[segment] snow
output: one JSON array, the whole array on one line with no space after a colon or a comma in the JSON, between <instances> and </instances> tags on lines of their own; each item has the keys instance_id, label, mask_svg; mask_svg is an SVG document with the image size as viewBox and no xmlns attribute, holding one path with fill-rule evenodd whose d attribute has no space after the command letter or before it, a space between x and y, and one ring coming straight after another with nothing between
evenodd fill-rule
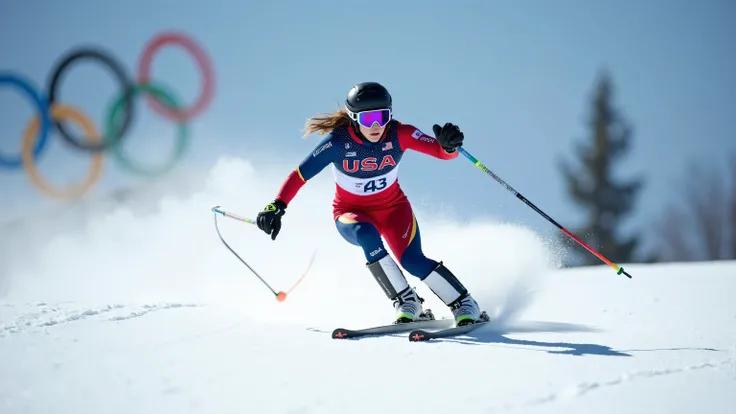
<instances>
[{"instance_id":1,"label":"snow","mask_svg":"<svg viewBox=\"0 0 736 414\"><path fill-rule=\"evenodd\" d=\"M356 328L385 323L392 317L392 307L365 268L361 251L341 240L330 220L331 184L327 173L304 188L286 214L283 231L275 243L251 225L220 217L218 221L226 241L276 289L288 289L300 277L316 247L317 257L305 278L281 303L219 242L209 209L216 204L243 216L259 211L272 197L290 167L267 167L236 159L225 159L211 169L202 185L184 196L168 194L153 208L107 207L84 217L84 228L66 232L36 231L11 235L28 255L5 255L0 288L0 413L375 413L380 411L438 413L457 411L477 413L727 413L736 405L736 262L645 264L621 264L634 276L630 281L607 266L559 270L554 244L522 226L487 217L459 221L441 207L416 205L425 252L454 270L497 321L487 329L467 336L424 343L409 343L406 334L356 340L332 340L329 333L337 326ZM422 284L411 280L438 317L450 314ZM488 190L509 196L491 182ZM405 189L410 197L420 189Z\"/></svg>"}]
</instances>

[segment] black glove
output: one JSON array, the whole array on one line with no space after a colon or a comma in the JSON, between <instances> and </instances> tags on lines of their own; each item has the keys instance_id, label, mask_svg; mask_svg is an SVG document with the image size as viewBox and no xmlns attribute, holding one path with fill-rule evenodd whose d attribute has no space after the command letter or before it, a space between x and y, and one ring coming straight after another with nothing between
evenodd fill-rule
<instances>
[{"instance_id":1,"label":"black glove","mask_svg":"<svg viewBox=\"0 0 736 414\"><path fill-rule=\"evenodd\" d=\"M274 241L281 228L281 217L285 214L286 204L280 200L275 200L275 201L267 205L264 210L258 213L256 221L257 227L266 233L271 235L271 239Z\"/></svg>"},{"instance_id":2,"label":"black glove","mask_svg":"<svg viewBox=\"0 0 736 414\"><path fill-rule=\"evenodd\" d=\"M444 123L446 124L442 127L436 124L432 127L437 140L444 149L448 152L454 152L457 148L461 146L464 139L464 134L460 131L459 127L451 123Z\"/></svg>"}]
</instances>

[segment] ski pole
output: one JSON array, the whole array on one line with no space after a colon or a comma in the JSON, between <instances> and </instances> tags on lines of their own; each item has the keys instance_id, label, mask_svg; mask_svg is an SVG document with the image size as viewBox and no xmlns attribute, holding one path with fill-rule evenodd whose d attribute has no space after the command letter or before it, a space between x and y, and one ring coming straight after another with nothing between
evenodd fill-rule
<instances>
[{"instance_id":1,"label":"ski pole","mask_svg":"<svg viewBox=\"0 0 736 414\"><path fill-rule=\"evenodd\" d=\"M316 255L316 249L313 253L309 263L306 269L297 281L287 292L281 291L277 292L239 255L231 248L221 235L217 221L217 215L220 214L226 217L239 221L251 224L256 224L255 220L244 218L221 209L220 206L214 206L211 210L214 214L215 227L219 238L232 254L236 256L273 294L279 302L283 302L291 291L299 284L309 271Z\"/></svg>"},{"instance_id":2,"label":"ski pole","mask_svg":"<svg viewBox=\"0 0 736 414\"><path fill-rule=\"evenodd\" d=\"M251 219L241 217L232 213L225 211L220 209L220 206L216 206L212 208L213 213L218 213L226 217L233 219L251 224L256 224L256 221Z\"/></svg>"},{"instance_id":3,"label":"ski pole","mask_svg":"<svg viewBox=\"0 0 736 414\"><path fill-rule=\"evenodd\" d=\"M559 229L565 234L617 271L617 274L623 274L629 278L633 277L625 271L623 267L620 267L606 258L604 256L593 249L545 213L512 187L505 182L497 175L490 170L478 160L464 149L460 146L458 150L477 167L484 172L489 175L502 186L535 211Z\"/></svg>"}]
</instances>

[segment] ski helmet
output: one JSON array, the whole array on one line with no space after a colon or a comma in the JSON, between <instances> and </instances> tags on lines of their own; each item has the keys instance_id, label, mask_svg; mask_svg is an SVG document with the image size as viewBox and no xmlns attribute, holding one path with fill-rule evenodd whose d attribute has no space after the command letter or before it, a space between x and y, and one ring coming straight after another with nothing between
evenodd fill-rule
<instances>
[{"instance_id":1,"label":"ski helmet","mask_svg":"<svg viewBox=\"0 0 736 414\"><path fill-rule=\"evenodd\" d=\"M348 110L354 113L374 109L392 109L392 100L391 96L386 88L377 82L364 82L354 85L348 93L345 103Z\"/></svg>"}]
</instances>

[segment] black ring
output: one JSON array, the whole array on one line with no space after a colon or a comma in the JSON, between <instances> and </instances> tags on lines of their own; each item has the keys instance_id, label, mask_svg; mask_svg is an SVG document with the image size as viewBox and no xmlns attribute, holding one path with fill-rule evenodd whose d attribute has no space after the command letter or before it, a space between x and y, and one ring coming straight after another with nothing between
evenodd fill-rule
<instances>
[{"instance_id":1,"label":"black ring","mask_svg":"<svg viewBox=\"0 0 736 414\"><path fill-rule=\"evenodd\" d=\"M93 152L100 152L118 144L129 128L133 117L134 93L133 95L134 85L132 79L125 71L124 67L113 58L111 54L100 49L83 48L74 50L62 59L52 74L48 88L48 96L49 106L53 105L57 98L57 91L62 74L65 70L76 61L82 59L90 59L97 60L111 70L125 91L125 104L123 110L122 121L119 125L114 136L109 139L101 139L96 143L90 143L88 139L81 139L72 135L61 121L53 120L54 125L64 140L77 148Z\"/></svg>"}]
</instances>

